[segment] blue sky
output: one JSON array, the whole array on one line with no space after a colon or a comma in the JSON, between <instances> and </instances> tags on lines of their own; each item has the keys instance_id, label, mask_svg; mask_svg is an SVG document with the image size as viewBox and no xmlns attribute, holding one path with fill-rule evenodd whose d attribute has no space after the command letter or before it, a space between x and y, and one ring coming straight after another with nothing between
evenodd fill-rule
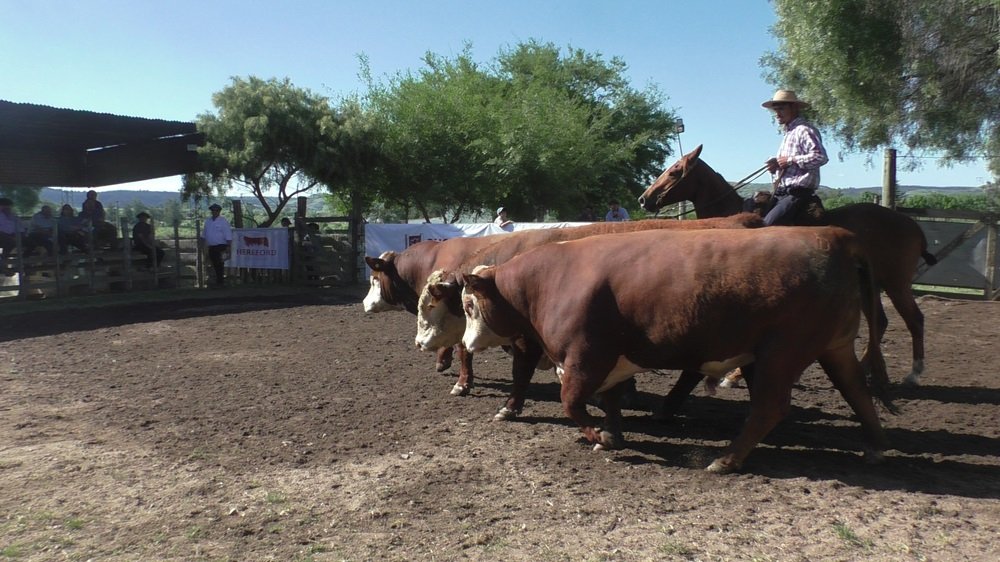
<instances>
[{"instance_id":1,"label":"blue sky","mask_svg":"<svg viewBox=\"0 0 1000 562\"><path fill-rule=\"evenodd\" d=\"M377 78L420 68L426 51L453 58L470 42L477 61L490 62L501 49L532 39L625 60L633 87L656 84L686 125L679 141L685 152L704 144L702 158L729 180L738 180L757 168L776 151L780 137L771 115L759 105L775 91L763 78L758 59L778 44L768 31L776 16L767 0L634 1L554 0L457 1L381 0L242 1L60 0L0 0L0 99L60 107L171 120L194 120L199 114L212 111L211 95L225 87L232 76L287 77L296 85L333 98L362 89L357 54L365 53ZM841 146L828 135L824 138L832 161L822 169L822 183L835 188L880 185L882 154L841 155ZM990 178L983 163L941 169L933 158L923 158L921 170L898 173L901 185L979 186ZM128 188L176 190L180 186L176 177L124 185Z\"/></svg>"}]
</instances>

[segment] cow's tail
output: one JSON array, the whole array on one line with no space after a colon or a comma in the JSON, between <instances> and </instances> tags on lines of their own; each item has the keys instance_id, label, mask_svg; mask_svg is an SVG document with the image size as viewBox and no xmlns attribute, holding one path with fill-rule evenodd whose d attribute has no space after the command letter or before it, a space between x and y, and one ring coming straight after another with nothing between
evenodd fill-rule
<instances>
[{"instance_id":1,"label":"cow's tail","mask_svg":"<svg viewBox=\"0 0 1000 562\"><path fill-rule=\"evenodd\" d=\"M869 260L862 251L857 254L859 266L858 270L862 302L867 320L868 338L866 354L866 366L868 373L869 388L873 396L892 414L898 414L899 410L893 403L889 393L890 384L884 357L881 349L880 334L877 311L881 308L880 290L875 280Z\"/></svg>"}]
</instances>

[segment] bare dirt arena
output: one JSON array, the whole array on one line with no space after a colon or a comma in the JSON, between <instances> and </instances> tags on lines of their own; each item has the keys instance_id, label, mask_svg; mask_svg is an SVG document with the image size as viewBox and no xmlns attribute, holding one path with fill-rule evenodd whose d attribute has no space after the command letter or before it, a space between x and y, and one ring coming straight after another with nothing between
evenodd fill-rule
<instances>
[{"instance_id":1,"label":"bare dirt arena","mask_svg":"<svg viewBox=\"0 0 1000 562\"><path fill-rule=\"evenodd\" d=\"M627 449L594 453L563 414L553 373L539 372L522 419L515 422L490 422L509 388L509 358L499 351L476 357L477 385L469 397L450 397L454 373L434 373L432 356L414 350L415 317L403 312L365 315L358 290L289 297L233 297L64 311L0 318L0 560L228 561L423 560L999 560L1000 547L1000 381L997 377L1000 303L922 298L927 321L928 365L921 388L894 387L902 415L882 414L892 448L884 465L866 466L860 458L861 431L842 399L816 366L808 370L794 391L792 412L749 457L741 474L717 477L703 470L739 429L747 407L746 389L722 389L711 398L699 387L674 424L655 423L647 412L673 383L677 373L639 375L640 404L625 412ZM891 326L883 344L892 377L897 383L909 370L910 340L900 319L890 311Z\"/></svg>"}]
</instances>

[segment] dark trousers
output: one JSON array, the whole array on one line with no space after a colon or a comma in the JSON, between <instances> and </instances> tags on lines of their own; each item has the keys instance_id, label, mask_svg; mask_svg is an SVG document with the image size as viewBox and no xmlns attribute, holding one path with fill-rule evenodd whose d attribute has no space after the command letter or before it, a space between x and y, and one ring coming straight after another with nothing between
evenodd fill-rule
<instances>
[{"instance_id":1,"label":"dark trousers","mask_svg":"<svg viewBox=\"0 0 1000 562\"><path fill-rule=\"evenodd\" d=\"M801 211L804 210L814 195L814 191L807 188L799 188L790 190L784 194L774 196L775 203L772 208L768 211L763 220L766 226L781 225L790 225L795 224L796 219Z\"/></svg>"},{"instance_id":2,"label":"dark trousers","mask_svg":"<svg viewBox=\"0 0 1000 562\"><path fill-rule=\"evenodd\" d=\"M50 235L38 233L30 233L24 240L23 253L25 258L33 255L36 248L40 246L46 249L49 256L52 256L54 252L52 240Z\"/></svg>"},{"instance_id":3,"label":"dark trousers","mask_svg":"<svg viewBox=\"0 0 1000 562\"><path fill-rule=\"evenodd\" d=\"M225 279L224 274L224 254L228 249L228 244L217 245L209 246L208 253L209 261L214 271L217 284L222 285Z\"/></svg>"},{"instance_id":4,"label":"dark trousers","mask_svg":"<svg viewBox=\"0 0 1000 562\"><path fill-rule=\"evenodd\" d=\"M133 246L133 249L147 256L146 263L147 267L153 268L153 258L154 248L138 244ZM155 248L156 261L156 265L160 264L165 254L164 250L160 247Z\"/></svg>"}]
</instances>

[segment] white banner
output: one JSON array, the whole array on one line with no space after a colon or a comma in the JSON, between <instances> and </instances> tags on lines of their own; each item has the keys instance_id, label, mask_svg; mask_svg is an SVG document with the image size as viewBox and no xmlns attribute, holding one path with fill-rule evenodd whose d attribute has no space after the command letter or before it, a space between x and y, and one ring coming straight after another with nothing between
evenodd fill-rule
<instances>
[{"instance_id":1,"label":"white banner","mask_svg":"<svg viewBox=\"0 0 1000 562\"><path fill-rule=\"evenodd\" d=\"M429 223L395 224L370 224L365 224L365 256L377 257L386 251L402 251L411 245L426 240L445 240L457 237L473 237L509 233L493 223L461 223L451 224ZM591 223L581 222L562 222L558 223L514 223L513 231L547 228L556 228L578 226ZM366 277L370 277L370 271L366 266Z\"/></svg>"},{"instance_id":2,"label":"white banner","mask_svg":"<svg viewBox=\"0 0 1000 562\"><path fill-rule=\"evenodd\" d=\"M236 268L289 269L290 264L289 247L289 228L245 228L243 229L233 229L233 240L230 259L226 262L226 266Z\"/></svg>"}]
</instances>

